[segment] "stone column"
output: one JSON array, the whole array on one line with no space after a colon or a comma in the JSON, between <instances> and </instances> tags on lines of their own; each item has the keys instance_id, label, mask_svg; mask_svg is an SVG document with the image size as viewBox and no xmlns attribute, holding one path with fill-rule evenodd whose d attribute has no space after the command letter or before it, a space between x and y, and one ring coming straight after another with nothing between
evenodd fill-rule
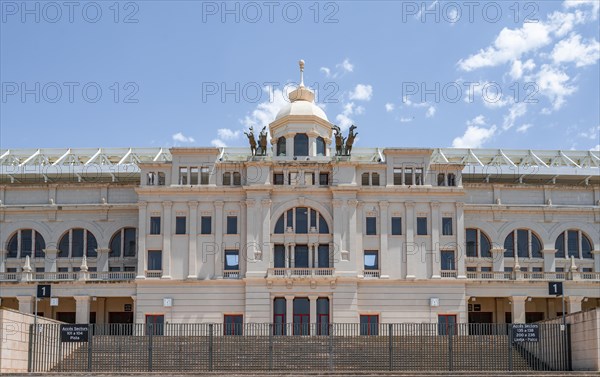
<instances>
[{"instance_id":1,"label":"stone column","mask_svg":"<svg viewBox=\"0 0 600 377\"><path fill-rule=\"evenodd\" d=\"M34 299L36 299L32 296L17 296L18 303L19 307L19 311L24 313L33 314L34 310Z\"/></svg>"},{"instance_id":2,"label":"stone column","mask_svg":"<svg viewBox=\"0 0 600 377\"><path fill-rule=\"evenodd\" d=\"M294 142L293 136L294 138L294 134L286 134L284 136L286 140L286 157L293 156L294 154L294 150L293 146Z\"/></svg>"},{"instance_id":3,"label":"stone column","mask_svg":"<svg viewBox=\"0 0 600 377\"><path fill-rule=\"evenodd\" d=\"M259 210L255 199L248 199L245 201L246 207L246 217L245 226L246 242L245 247L241 248L246 250L245 260L253 260L255 256L255 251L257 250L257 246L260 229L261 222L259 220ZM238 224L239 228L240 234L242 234L241 224ZM240 253L243 254L242 250Z\"/></svg>"},{"instance_id":4,"label":"stone column","mask_svg":"<svg viewBox=\"0 0 600 377\"><path fill-rule=\"evenodd\" d=\"M214 203L215 213L215 241L216 245L214 253L214 278L221 278L223 269L222 261L223 245L223 236L224 218L223 214L224 202L222 201L217 201Z\"/></svg>"},{"instance_id":5,"label":"stone column","mask_svg":"<svg viewBox=\"0 0 600 377\"><path fill-rule=\"evenodd\" d=\"M594 271L596 272L600 272L600 249L596 249L598 250L593 250L592 253L594 260Z\"/></svg>"},{"instance_id":6,"label":"stone column","mask_svg":"<svg viewBox=\"0 0 600 377\"><path fill-rule=\"evenodd\" d=\"M355 199L351 199L347 201L348 221L345 223L346 227L345 233L347 236L345 242L345 248L349 253L350 257L355 259L357 263L361 263L360 255L362 254L362 250L357 250L356 238L357 238L357 210L358 201ZM362 268L357 264L357 270ZM364 220L360 219L361 223Z\"/></svg>"},{"instance_id":7,"label":"stone column","mask_svg":"<svg viewBox=\"0 0 600 377\"><path fill-rule=\"evenodd\" d=\"M262 211L262 236L260 241L261 259L260 261L262 266L261 271L265 272L268 267L268 262L273 255L270 242L271 206L272 202L271 199L261 199Z\"/></svg>"},{"instance_id":8,"label":"stone column","mask_svg":"<svg viewBox=\"0 0 600 377\"><path fill-rule=\"evenodd\" d=\"M582 296L568 296L565 298L569 301L567 301L568 305L568 314L570 314L581 311L582 309L582 301L584 297Z\"/></svg>"},{"instance_id":9,"label":"stone column","mask_svg":"<svg viewBox=\"0 0 600 377\"><path fill-rule=\"evenodd\" d=\"M411 201L405 202L406 224L406 244L404 250L406 261L406 279L415 279L416 277L415 272L416 266L419 261L419 257L416 249L414 243L414 222L415 224L414 207L415 203Z\"/></svg>"},{"instance_id":10,"label":"stone column","mask_svg":"<svg viewBox=\"0 0 600 377\"><path fill-rule=\"evenodd\" d=\"M0 248L0 273L5 272L6 272L6 260L8 251L2 248Z\"/></svg>"},{"instance_id":11,"label":"stone column","mask_svg":"<svg viewBox=\"0 0 600 377\"><path fill-rule=\"evenodd\" d=\"M431 270L432 272L431 279L437 279L441 278L441 258L440 235L440 209L439 211L440 203L436 201L431 202L431 249ZM461 258L460 251L460 244L457 248L456 254L457 262ZM465 231L457 227L457 233Z\"/></svg>"},{"instance_id":12,"label":"stone column","mask_svg":"<svg viewBox=\"0 0 600 377\"><path fill-rule=\"evenodd\" d=\"M309 296L310 304L310 315L309 322L310 324L315 323L316 325L317 321L317 302L318 296L314 295L313 296ZM316 327L315 329L315 334L316 332Z\"/></svg>"},{"instance_id":13,"label":"stone column","mask_svg":"<svg viewBox=\"0 0 600 377\"><path fill-rule=\"evenodd\" d=\"M197 239L199 231L198 228L198 201L188 201L189 213L189 229L188 260L188 274L187 279L193 280L197 279Z\"/></svg>"},{"instance_id":14,"label":"stone column","mask_svg":"<svg viewBox=\"0 0 600 377\"><path fill-rule=\"evenodd\" d=\"M84 296L73 296L76 302L76 324L88 324L90 317L90 305L91 297L86 295Z\"/></svg>"},{"instance_id":15,"label":"stone column","mask_svg":"<svg viewBox=\"0 0 600 377\"><path fill-rule=\"evenodd\" d=\"M379 219L380 227L380 263L381 273L380 277L383 279L388 279L393 274L393 270L394 266L390 261L392 260L389 249L388 244L388 225L389 221L388 212L389 202L385 201L380 201L379 204L380 214Z\"/></svg>"},{"instance_id":16,"label":"stone column","mask_svg":"<svg viewBox=\"0 0 600 377\"><path fill-rule=\"evenodd\" d=\"M290 248L290 252L289 250L290 258L290 268L295 268L295 243L291 243L289 244Z\"/></svg>"},{"instance_id":17,"label":"stone column","mask_svg":"<svg viewBox=\"0 0 600 377\"><path fill-rule=\"evenodd\" d=\"M289 334L287 335L291 335L292 331L293 317L293 304L294 296L292 295L287 295L289 296L285 296L286 302L286 323L288 324L288 328Z\"/></svg>"},{"instance_id":18,"label":"stone column","mask_svg":"<svg viewBox=\"0 0 600 377\"><path fill-rule=\"evenodd\" d=\"M504 255L505 249L503 248L490 248L490 253L492 257L493 268L491 269L495 272L504 272Z\"/></svg>"},{"instance_id":19,"label":"stone column","mask_svg":"<svg viewBox=\"0 0 600 377\"><path fill-rule=\"evenodd\" d=\"M512 323L526 323L525 308L525 304L528 296L511 296L512 308Z\"/></svg>"},{"instance_id":20,"label":"stone column","mask_svg":"<svg viewBox=\"0 0 600 377\"><path fill-rule=\"evenodd\" d=\"M109 264L110 248L98 248L97 251L97 271L100 272L108 272L109 270Z\"/></svg>"},{"instance_id":21,"label":"stone column","mask_svg":"<svg viewBox=\"0 0 600 377\"><path fill-rule=\"evenodd\" d=\"M162 279L171 279L171 250L172 224L171 226L172 218L172 201L163 201L163 216L164 220L163 229L163 239L162 262Z\"/></svg>"},{"instance_id":22,"label":"stone column","mask_svg":"<svg viewBox=\"0 0 600 377\"><path fill-rule=\"evenodd\" d=\"M333 234L334 252L339 254L338 257L341 260L345 260L345 256L342 245L342 232L343 214L342 216L343 211L342 204L343 206L343 201L339 199L335 199L332 201L333 209Z\"/></svg>"},{"instance_id":23,"label":"stone column","mask_svg":"<svg viewBox=\"0 0 600 377\"><path fill-rule=\"evenodd\" d=\"M316 156L316 139L315 134L310 133L308 134L309 138L309 156Z\"/></svg>"},{"instance_id":24,"label":"stone column","mask_svg":"<svg viewBox=\"0 0 600 377\"><path fill-rule=\"evenodd\" d=\"M44 271L49 272L57 272L57 256L59 252L59 250L52 248L53 249L48 248L50 249L44 249Z\"/></svg>"},{"instance_id":25,"label":"stone column","mask_svg":"<svg viewBox=\"0 0 600 377\"><path fill-rule=\"evenodd\" d=\"M138 232L137 269L137 279L146 279L145 273L147 269L147 262L146 239L146 225L149 221L147 217L147 202L138 202L139 211Z\"/></svg>"},{"instance_id":26,"label":"stone column","mask_svg":"<svg viewBox=\"0 0 600 377\"><path fill-rule=\"evenodd\" d=\"M464 213L464 202L457 202L456 205L456 225L457 233L456 231L457 251L457 278L462 279L466 279L466 254L465 245L466 247L465 238Z\"/></svg>"},{"instance_id":27,"label":"stone column","mask_svg":"<svg viewBox=\"0 0 600 377\"><path fill-rule=\"evenodd\" d=\"M545 249L543 250L542 250L544 262L543 271L546 272L555 272L555 255L557 250L555 249Z\"/></svg>"},{"instance_id":28,"label":"stone column","mask_svg":"<svg viewBox=\"0 0 600 377\"><path fill-rule=\"evenodd\" d=\"M106 298L104 297L98 297L96 301L96 323L101 324L105 323L106 322L105 318L106 304Z\"/></svg>"}]
</instances>

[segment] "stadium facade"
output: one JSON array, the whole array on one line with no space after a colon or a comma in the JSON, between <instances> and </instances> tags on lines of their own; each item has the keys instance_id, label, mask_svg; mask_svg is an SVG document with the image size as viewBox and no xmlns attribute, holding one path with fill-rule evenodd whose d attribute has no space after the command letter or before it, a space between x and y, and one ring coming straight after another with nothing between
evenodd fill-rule
<instances>
[{"instance_id":1,"label":"stadium facade","mask_svg":"<svg viewBox=\"0 0 600 377\"><path fill-rule=\"evenodd\" d=\"M37 314L72 323L401 323L522 323L554 318L562 313L562 298L549 294L548 281L563 281L567 313L600 307L600 158L598 152L584 151L415 148L346 148L335 141L338 132L314 101L314 94L301 84L269 126L268 148L264 148L265 132L260 135L255 152L250 148L141 148L0 150L0 296L2 306L33 314L37 284L51 284L53 299L40 299Z\"/></svg>"}]
</instances>

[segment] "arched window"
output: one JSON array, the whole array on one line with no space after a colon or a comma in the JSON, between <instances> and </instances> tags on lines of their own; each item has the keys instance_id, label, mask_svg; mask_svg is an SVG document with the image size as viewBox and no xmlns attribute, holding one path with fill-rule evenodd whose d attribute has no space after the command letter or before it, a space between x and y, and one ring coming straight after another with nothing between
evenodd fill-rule
<instances>
[{"instance_id":1,"label":"arched window","mask_svg":"<svg viewBox=\"0 0 600 377\"><path fill-rule=\"evenodd\" d=\"M317 137L316 140L316 155L319 156L325 156L326 153L325 152L326 147L325 140L321 137Z\"/></svg>"},{"instance_id":2,"label":"arched window","mask_svg":"<svg viewBox=\"0 0 600 377\"><path fill-rule=\"evenodd\" d=\"M520 258L542 258L541 246L541 242L537 236L531 230L525 229L517 229L509 234L505 239L504 243L505 253L504 252L505 257L515 257L515 250L517 250L517 256Z\"/></svg>"},{"instance_id":3,"label":"arched window","mask_svg":"<svg viewBox=\"0 0 600 377\"><path fill-rule=\"evenodd\" d=\"M8 242L7 247L8 254L7 255L8 258L24 258L27 256L44 257L43 250L45 247L45 242L42 236L36 231L32 229L22 229L15 232Z\"/></svg>"},{"instance_id":4,"label":"arched window","mask_svg":"<svg viewBox=\"0 0 600 377\"><path fill-rule=\"evenodd\" d=\"M324 234L329 234L329 228L327 223L321 214L317 211L311 208L303 207L295 207L297 208L290 209L280 216L275 225L274 234L283 234L287 228L292 228L292 231L297 234L307 234L313 228L317 233Z\"/></svg>"},{"instance_id":5,"label":"arched window","mask_svg":"<svg viewBox=\"0 0 600 377\"><path fill-rule=\"evenodd\" d=\"M230 172L227 172L223 173L223 184L224 186L228 186L231 185L231 174Z\"/></svg>"},{"instance_id":6,"label":"arched window","mask_svg":"<svg viewBox=\"0 0 600 377\"><path fill-rule=\"evenodd\" d=\"M276 154L278 156L285 156L286 154L286 141L285 137L281 137L277 139Z\"/></svg>"},{"instance_id":7,"label":"arched window","mask_svg":"<svg viewBox=\"0 0 600 377\"><path fill-rule=\"evenodd\" d=\"M95 236L90 232L82 228L73 228L63 235L59 242L59 250L58 257L65 257L78 258L82 257L85 249L87 257L97 257L97 242Z\"/></svg>"},{"instance_id":8,"label":"arched window","mask_svg":"<svg viewBox=\"0 0 600 377\"><path fill-rule=\"evenodd\" d=\"M491 245L489 239L485 233L479 229L466 229L466 249L467 257L474 257L487 258L491 257L491 251L490 253Z\"/></svg>"},{"instance_id":9,"label":"arched window","mask_svg":"<svg viewBox=\"0 0 600 377\"><path fill-rule=\"evenodd\" d=\"M136 243L136 228L122 228L114 234L110 242L110 252L109 256L114 258L125 257L135 257L137 248Z\"/></svg>"},{"instance_id":10,"label":"arched window","mask_svg":"<svg viewBox=\"0 0 600 377\"><path fill-rule=\"evenodd\" d=\"M296 134L294 137L294 156L308 156L309 148L309 140L307 134L299 133L301 134Z\"/></svg>"},{"instance_id":11,"label":"arched window","mask_svg":"<svg viewBox=\"0 0 600 377\"><path fill-rule=\"evenodd\" d=\"M593 259L591 242L587 236L582 232L578 230L566 230L557 237L555 244L556 254L554 255L558 258L572 257L576 258ZM564 252L568 250L568 254Z\"/></svg>"}]
</instances>

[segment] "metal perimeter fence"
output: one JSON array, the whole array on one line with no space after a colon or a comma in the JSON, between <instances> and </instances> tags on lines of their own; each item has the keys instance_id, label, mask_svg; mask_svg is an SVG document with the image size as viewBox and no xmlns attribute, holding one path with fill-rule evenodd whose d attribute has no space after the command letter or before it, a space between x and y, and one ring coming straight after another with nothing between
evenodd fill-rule
<instances>
[{"instance_id":1,"label":"metal perimeter fence","mask_svg":"<svg viewBox=\"0 0 600 377\"><path fill-rule=\"evenodd\" d=\"M412 323L390 324L170 324L133 324L79 325L82 330L74 340L65 339L65 325L53 324L31 325L29 348L29 372L140 372L161 371L165 372L224 371L417 371L527 371L536 370L559 371L570 370L569 327L564 328L559 324L418 324Z\"/></svg>"}]
</instances>

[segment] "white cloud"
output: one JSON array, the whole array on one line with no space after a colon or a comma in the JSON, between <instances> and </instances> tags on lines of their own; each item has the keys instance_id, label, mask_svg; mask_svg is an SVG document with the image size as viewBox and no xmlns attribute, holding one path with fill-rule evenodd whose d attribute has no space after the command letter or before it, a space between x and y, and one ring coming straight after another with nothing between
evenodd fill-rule
<instances>
[{"instance_id":1,"label":"white cloud","mask_svg":"<svg viewBox=\"0 0 600 377\"><path fill-rule=\"evenodd\" d=\"M515 125L515 121L520 117L526 114L527 109L527 105L523 102L513 103L509 110L508 114L504 116L503 127L502 127L505 131L511 128Z\"/></svg>"},{"instance_id":2,"label":"white cloud","mask_svg":"<svg viewBox=\"0 0 600 377\"><path fill-rule=\"evenodd\" d=\"M211 141L211 145L218 148L223 148L227 146L224 142L218 139L214 139Z\"/></svg>"},{"instance_id":3,"label":"white cloud","mask_svg":"<svg viewBox=\"0 0 600 377\"><path fill-rule=\"evenodd\" d=\"M358 84L354 89L349 95L349 98L355 100L370 101L372 97L373 91L373 89L371 85Z\"/></svg>"},{"instance_id":4,"label":"white cloud","mask_svg":"<svg viewBox=\"0 0 600 377\"><path fill-rule=\"evenodd\" d=\"M577 89L576 87L570 85L570 77L563 71L558 68L553 67L547 64L543 64L536 76L536 80L540 93L547 97L551 101L553 110L557 110L561 108L565 101L565 97L566 97L574 93Z\"/></svg>"},{"instance_id":5,"label":"white cloud","mask_svg":"<svg viewBox=\"0 0 600 377\"><path fill-rule=\"evenodd\" d=\"M229 140L233 139L237 139L240 136L241 132L240 130L233 131L233 130L225 128L217 129L217 133L220 139Z\"/></svg>"},{"instance_id":6,"label":"white cloud","mask_svg":"<svg viewBox=\"0 0 600 377\"><path fill-rule=\"evenodd\" d=\"M434 106L430 106L427 111L425 115L428 119L429 118L434 116L436 112L436 108Z\"/></svg>"},{"instance_id":7,"label":"white cloud","mask_svg":"<svg viewBox=\"0 0 600 377\"><path fill-rule=\"evenodd\" d=\"M414 121L413 120L413 118L403 117L402 117L398 120L402 123L406 123Z\"/></svg>"},{"instance_id":8,"label":"white cloud","mask_svg":"<svg viewBox=\"0 0 600 377\"><path fill-rule=\"evenodd\" d=\"M594 20L597 18L600 8L600 2L597 0L564 0L563 5L566 9L583 7L592 6L591 15Z\"/></svg>"},{"instance_id":9,"label":"white cloud","mask_svg":"<svg viewBox=\"0 0 600 377\"><path fill-rule=\"evenodd\" d=\"M467 122L467 128L461 137L456 137L452 143L452 147L457 148L479 148L496 133L496 126L494 125L488 128L486 127L484 115L480 115L475 118Z\"/></svg>"},{"instance_id":10,"label":"white cloud","mask_svg":"<svg viewBox=\"0 0 600 377\"><path fill-rule=\"evenodd\" d=\"M600 126L596 126L598 127L593 127L586 131L581 132L577 135L580 137L587 138L593 140L600 140Z\"/></svg>"},{"instance_id":11,"label":"white cloud","mask_svg":"<svg viewBox=\"0 0 600 377\"><path fill-rule=\"evenodd\" d=\"M347 73L353 72L354 66L349 60L350 59L346 58L342 62L335 65L335 72L332 72L332 69L328 67L320 67L320 71L323 72L326 77L335 79Z\"/></svg>"},{"instance_id":12,"label":"white cloud","mask_svg":"<svg viewBox=\"0 0 600 377\"><path fill-rule=\"evenodd\" d=\"M522 125L515 130L519 133L524 133L530 128L534 126L531 124L524 124Z\"/></svg>"},{"instance_id":13,"label":"white cloud","mask_svg":"<svg viewBox=\"0 0 600 377\"><path fill-rule=\"evenodd\" d=\"M354 114L360 115L364 114L365 110L366 109L362 106L357 106L354 111L356 113Z\"/></svg>"},{"instance_id":14,"label":"white cloud","mask_svg":"<svg viewBox=\"0 0 600 377\"><path fill-rule=\"evenodd\" d=\"M551 55L555 64L558 64L568 62L574 62L577 67L581 67L594 64L600 57L600 43L594 39L586 43L581 41L581 36L578 34L571 34L569 38L562 40L555 45Z\"/></svg>"},{"instance_id":15,"label":"white cloud","mask_svg":"<svg viewBox=\"0 0 600 377\"><path fill-rule=\"evenodd\" d=\"M355 104L352 102L344 104L344 108L342 112L336 116L336 120L341 130L345 130L349 128L354 122L351 116L356 113Z\"/></svg>"},{"instance_id":16,"label":"white cloud","mask_svg":"<svg viewBox=\"0 0 600 377\"><path fill-rule=\"evenodd\" d=\"M593 151L599 151L600 153L600 144L597 145L589 150Z\"/></svg>"},{"instance_id":17,"label":"white cloud","mask_svg":"<svg viewBox=\"0 0 600 377\"><path fill-rule=\"evenodd\" d=\"M192 137L185 136L183 133L179 132L177 133L172 135L172 139L176 142L187 143L191 143L195 142L195 139Z\"/></svg>"},{"instance_id":18,"label":"white cloud","mask_svg":"<svg viewBox=\"0 0 600 377\"><path fill-rule=\"evenodd\" d=\"M385 106L386 111L388 112L392 112L394 110L395 106L393 103L386 103Z\"/></svg>"},{"instance_id":19,"label":"white cloud","mask_svg":"<svg viewBox=\"0 0 600 377\"><path fill-rule=\"evenodd\" d=\"M264 102L258 104L254 110L240 122L247 128L253 126L256 132L260 132L261 129L266 126L274 120L277 114L282 107L289 103L288 95L294 88L288 85L286 87L286 93L279 89L272 90L274 89L271 87L265 87L264 90L269 93L269 99Z\"/></svg>"},{"instance_id":20,"label":"white cloud","mask_svg":"<svg viewBox=\"0 0 600 377\"><path fill-rule=\"evenodd\" d=\"M535 64L532 59L530 59L525 62L524 63L519 60L515 60L512 65L512 67L510 73L511 78L515 79L516 80L521 78L525 70L530 71L535 68Z\"/></svg>"}]
</instances>

